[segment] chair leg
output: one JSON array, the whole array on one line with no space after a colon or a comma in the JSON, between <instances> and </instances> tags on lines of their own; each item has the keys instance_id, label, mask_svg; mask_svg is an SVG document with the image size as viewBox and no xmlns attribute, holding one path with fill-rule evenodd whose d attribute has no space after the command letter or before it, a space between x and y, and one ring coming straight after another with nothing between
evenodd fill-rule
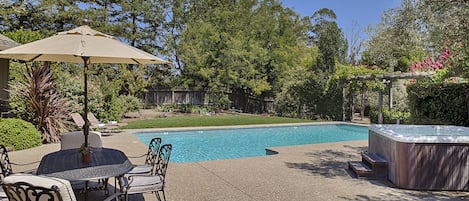
<instances>
[{"instance_id":1,"label":"chair leg","mask_svg":"<svg viewBox=\"0 0 469 201\"><path fill-rule=\"evenodd\" d=\"M163 199L166 201L166 199L164 189L161 190L163 197Z\"/></svg>"},{"instance_id":2,"label":"chair leg","mask_svg":"<svg viewBox=\"0 0 469 201\"><path fill-rule=\"evenodd\" d=\"M155 191L155 195L158 201L162 201L158 191Z\"/></svg>"},{"instance_id":3,"label":"chair leg","mask_svg":"<svg viewBox=\"0 0 469 201\"><path fill-rule=\"evenodd\" d=\"M109 178L104 178L106 179L102 179L104 191L106 196L109 195L109 191L108 186Z\"/></svg>"},{"instance_id":4,"label":"chair leg","mask_svg":"<svg viewBox=\"0 0 469 201\"><path fill-rule=\"evenodd\" d=\"M89 200L88 199L88 185L89 181L85 181L84 191L84 195L85 199L84 197L85 201Z\"/></svg>"},{"instance_id":5,"label":"chair leg","mask_svg":"<svg viewBox=\"0 0 469 201\"><path fill-rule=\"evenodd\" d=\"M165 195L164 190L160 190L160 191L156 191L155 190L155 194L156 196L158 201L162 201L162 200L159 193L161 191L162 193L163 199L165 201L166 201L166 199Z\"/></svg>"}]
</instances>

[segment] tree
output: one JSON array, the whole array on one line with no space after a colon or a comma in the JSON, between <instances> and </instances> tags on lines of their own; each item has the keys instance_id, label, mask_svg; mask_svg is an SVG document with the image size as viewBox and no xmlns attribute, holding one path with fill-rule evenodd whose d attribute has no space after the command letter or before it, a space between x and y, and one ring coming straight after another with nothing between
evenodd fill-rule
<instances>
[{"instance_id":1,"label":"tree","mask_svg":"<svg viewBox=\"0 0 469 201\"><path fill-rule=\"evenodd\" d=\"M345 60L348 48L347 42L341 29L340 29L335 21L336 19L336 15L331 9L323 8L313 13L311 17L313 26L312 33L313 44L318 46L320 55L320 57L317 61L316 68L329 73L333 73L335 70L335 64L337 60L340 63L345 63Z\"/></svg>"},{"instance_id":2,"label":"tree","mask_svg":"<svg viewBox=\"0 0 469 201\"><path fill-rule=\"evenodd\" d=\"M215 94L225 93L230 91L237 94L242 105L247 104L248 97L259 97L272 96L274 91L278 91L280 87L279 80L284 74L286 69L298 62L298 54L304 46L305 31L297 14L288 9L283 8L279 2L270 0L260 1L247 0L236 2L230 2L214 0L210 1L199 1L190 5L188 15L186 28L181 34L181 40L179 44L180 57L185 66L181 70L185 86L194 86L200 88L208 88L210 93ZM242 110L247 110L247 106Z\"/></svg>"},{"instance_id":3,"label":"tree","mask_svg":"<svg viewBox=\"0 0 469 201\"><path fill-rule=\"evenodd\" d=\"M363 42L364 42L360 35L362 32L362 30L357 23L355 23L352 28L352 30L350 35L348 39L348 43L350 47L348 51L347 63L353 65L358 65L359 63L360 55L362 51Z\"/></svg>"},{"instance_id":4,"label":"tree","mask_svg":"<svg viewBox=\"0 0 469 201\"><path fill-rule=\"evenodd\" d=\"M366 49L362 56L362 64L369 65L376 65L389 71L397 71L408 72L410 63L420 60L424 56L425 32L417 16L418 10L413 0L404 0L399 8L390 9L383 14L382 21L378 26L373 28L369 27L367 31L370 36L370 40L366 44Z\"/></svg>"},{"instance_id":5,"label":"tree","mask_svg":"<svg viewBox=\"0 0 469 201\"><path fill-rule=\"evenodd\" d=\"M469 2L465 0L449 1L437 1L421 0L416 3L416 5L419 10L419 18L428 34L429 42L428 40L429 47L432 51L433 55L436 55L443 51L443 49L448 48L452 55L452 61L454 65L451 71L451 76L455 75L459 75L465 78L469 78L469 51L467 47L469 40L468 34L469 30L468 22L469 16Z\"/></svg>"}]
</instances>

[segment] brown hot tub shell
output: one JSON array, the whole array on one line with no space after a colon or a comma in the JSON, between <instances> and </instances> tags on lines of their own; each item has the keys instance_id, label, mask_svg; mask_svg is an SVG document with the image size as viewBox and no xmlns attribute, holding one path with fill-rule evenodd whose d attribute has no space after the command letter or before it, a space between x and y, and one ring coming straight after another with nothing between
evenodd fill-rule
<instances>
[{"instance_id":1,"label":"brown hot tub shell","mask_svg":"<svg viewBox=\"0 0 469 201\"><path fill-rule=\"evenodd\" d=\"M415 142L402 142L370 128L369 133L369 153L377 153L387 159L388 163L388 179L399 188L423 190L469 190L469 163L468 159L469 149L469 143L431 143L427 142L423 143Z\"/></svg>"}]
</instances>

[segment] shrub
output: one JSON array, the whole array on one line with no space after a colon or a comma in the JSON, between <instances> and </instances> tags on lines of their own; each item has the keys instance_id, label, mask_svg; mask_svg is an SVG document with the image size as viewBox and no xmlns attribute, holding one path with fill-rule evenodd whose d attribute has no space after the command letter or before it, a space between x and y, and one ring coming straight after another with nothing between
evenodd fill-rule
<instances>
[{"instance_id":1,"label":"shrub","mask_svg":"<svg viewBox=\"0 0 469 201\"><path fill-rule=\"evenodd\" d=\"M25 110L15 110L18 112L26 112L28 115L17 115L32 123L42 132L42 140L47 143L54 142L59 142L60 138L59 134L66 128L66 120L69 114L69 108L70 102L59 94L56 89L55 80L52 75L49 62L45 62L43 67L28 67L21 80L10 84L12 100L18 106L23 105L17 108L22 108Z\"/></svg>"},{"instance_id":2,"label":"shrub","mask_svg":"<svg viewBox=\"0 0 469 201\"><path fill-rule=\"evenodd\" d=\"M138 98L134 96L128 95L124 95L119 97L119 103L120 101L122 105L123 103L123 111L124 113L129 112L135 112L139 111L140 107L142 104L141 100Z\"/></svg>"},{"instance_id":3,"label":"shrub","mask_svg":"<svg viewBox=\"0 0 469 201\"><path fill-rule=\"evenodd\" d=\"M174 111L174 107L176 106L172 105L158 105L156 110L159 112L172 112Z\"/></svg>"},{"instance_id":4,"label":"shrub","mask_svg":"<svg viewBox=\"0 0 469 201\"><path fill-rule=\"evenodd\" d=\"M20 150L35 147L41 145L41 133L30 123L20 119L8 118L0 118L0 133L1 137L0 139L0 143L7 147L11 147L15 150Z\"/></svg>"},{"instance_id":5,"label":"shrub","mask_svg":"<svg viewBox=\"0 0 469 201\"><path fill-rule=\"evenodd\" d=\"M410 113L396 110L393 110L383 109L383 123L386 124L396 124L398 121L399 119L399 124L409 124L410 122ZM378 123L378 113L377 109L373 109L375 110L370 110L370 121L373 123Z\"/></svg>"},{"instance_id":6,"label":"shrub","mask_svg":"<svg viewBox=\"0 0 469 201\"><path fill-rule=\"evenodd\" d=\"M183 104L178 106L180 112L183 113L191 113L194 106L190 104Z\"/></svg>"},{"instance_id":7,"label":"shrub","mask_svg":"<svg viewBox=\"0 0 469 201\"><path fill-rule=\"evenodd\" d=\"M465 83L415 83L407 87L409 103L409 111L410 109L412 123L417 124L436 124L469 125L468 112L466 96L466 90L469 89L469 84Z\"/></svg>"}]
</instances>

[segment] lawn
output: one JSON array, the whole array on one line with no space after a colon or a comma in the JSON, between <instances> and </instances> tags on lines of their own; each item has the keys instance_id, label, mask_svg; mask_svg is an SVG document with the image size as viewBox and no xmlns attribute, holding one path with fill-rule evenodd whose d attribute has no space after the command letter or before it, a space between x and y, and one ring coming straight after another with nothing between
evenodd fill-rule
<instances>
[{"instance_id":1,"label":"lawn","mask_svg":"<svg viewBox=\"0 0 469 201\"><path fill-rule=\"evenodd\" d=\"M264 124L292 123L312 122L312 120L299 119L282 117L264 116L250 115L216 115L212 116L202 115L191 115L187 116L174 116L163 118L159 118L143 120L132 122L125 126L120 128L127 129L156 128L181 127L190 127L213 126L220 126L241 125Z\"/></svg>"}]
</instances>

